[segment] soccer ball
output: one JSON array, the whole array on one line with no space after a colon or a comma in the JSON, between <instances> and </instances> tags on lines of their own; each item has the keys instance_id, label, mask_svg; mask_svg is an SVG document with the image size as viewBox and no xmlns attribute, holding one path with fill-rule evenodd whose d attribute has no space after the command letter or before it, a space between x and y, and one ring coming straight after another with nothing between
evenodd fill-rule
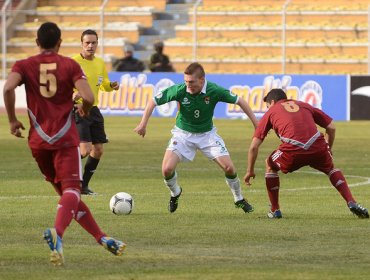
<instances>
[{"instance_id":1,"label":"soccer ball","mask_svg":"<svg viewBox=\"0 0 370 280\"><path fill-rule=\"evenodd\" d=\"M110 209L114 214L119 215L127 215L131 213L133 209L134 205L134 201L132 196L129 194L125 192L118 192L120 193L116 193L110 200L110 204L109 202Z\"/></svg>"}]
</instances>

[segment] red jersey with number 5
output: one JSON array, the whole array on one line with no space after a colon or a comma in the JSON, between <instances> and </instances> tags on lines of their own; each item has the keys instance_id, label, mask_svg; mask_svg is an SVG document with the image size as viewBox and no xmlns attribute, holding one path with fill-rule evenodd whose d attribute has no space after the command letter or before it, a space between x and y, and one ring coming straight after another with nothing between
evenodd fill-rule
<instances>
[{"instance_id":1,"label":"red jersey with number 5","mask_svg":"<svg viewBox=\"0 0 370 280\"><path fill-rule=\"evenodd\" d=\"M280 145L289 150L297 150L301 149L308 150L318 139L323 140L323 135L318 130L316 124L325 129L331 122L332 118L319 109L315 108L307 103L294 100L279 100L268 110L259 122L256 130L253 136L263 140L266 136L270 129L273 129L284 144Z\"/></svg>"},{"instance_id":2,"label":"red jersey with number 5","mask_svg":"<svg viewBox=\"0 0 370 280\"><path fill-rule=\"evenodd\" d=\"M28 111L30 122L29 139L29 146L34 149L58 149L64 147L79 146L79 138L75 123L72 117L73 102L72 97L74 86L74 82L80 79L86 79L82 70L78 63L70 58L62 56L54 52L44 52L42 53L16 62L12 68L12 72L17 72L22 76L22 80L21 84L25 84Z\"/></svg>"}]
</instances>

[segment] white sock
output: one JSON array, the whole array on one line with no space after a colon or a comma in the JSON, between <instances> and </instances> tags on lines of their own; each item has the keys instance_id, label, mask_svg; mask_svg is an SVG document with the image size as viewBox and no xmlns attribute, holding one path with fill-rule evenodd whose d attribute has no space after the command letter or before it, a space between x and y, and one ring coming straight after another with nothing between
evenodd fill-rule
<instances>
[{"instance_id":1,"label":"white sock","mask_svg":"<svg viewBox=\"0 0 370 280\"><path fill-rule=\"evenodd\" d=\"M175 174L172 178L168 180L164 179L164 182L169 189L172 197L174 197L180 194L181 190L180 186L177 183L177 173L175 170Z\"/></svg>"},{"instance_id":2,"label":"white sock","mask_svg":"<svg viewBox=\"0 0 370 280\"><path fill-rule=\"evenodd\" d=\"M233 179L226 178L226 182L228 186L229 186L234 198L234 202L238 201L243 199L243 197L241 193L241 190L240 181L238 177L237 177Z\"/></svg>"}]
</instances>

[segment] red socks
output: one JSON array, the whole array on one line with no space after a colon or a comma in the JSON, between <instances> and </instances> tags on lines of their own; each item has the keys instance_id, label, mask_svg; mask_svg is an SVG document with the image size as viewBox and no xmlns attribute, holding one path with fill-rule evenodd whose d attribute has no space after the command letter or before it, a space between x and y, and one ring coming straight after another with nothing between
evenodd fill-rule
<instances>
[{"instance_id":1,"label":"red socks","mask_svg":"<svg viewBox=\"0 0 370 280\"><path fill-rule=\"evenodd\" d=\"M101 238L106 235L100 228L97 224L90 211L88 207L84 202L80 200L80 195L78 191L71 189L67 189L62 195L58 203L58 207L57 212L55 223L55 228L58 235L62 238L65 230L69 225L73 218L89 233L100 243Z\"/></svg>"},{"instance_id":2,"label":"red socks","mask_svg":"<svg viewBox=\"0 0 370 280\"><path fill-rule=\"evenodd\" d=\"M271 211L273 212L278 209L279 209L279 190L280 186L279 175L275 173L265 173L265 178L266 186L269 198L271 205Z\"/></svg>"},{"instance_id":3,"label":"red socks","mask_svg":"<svg viewBox=\"0 0 370 280\"><path fill-rule=\"evenodd\" d=\"M352 195L347 183L342 172L338 169L334 169L330 171L328 175L332 185L333 185L345 200L347 203L351 201L356 202Z\"/></svg>"},{"instance_id":4,"label":"red socks","mask_svg":"<svg viewBox=\"0 0 370 280\"><path fill-rule=\"evenodd\" d=\"M103 232L102 232L91 213L87 205L82 201L80 201L78 205L78 209L76 214L75 219L83 228L95 238L98 243L100 243L100 239L104 236L106 236L107 235Z\"/></svg>"},{"instance_id":5,"label":"red socks","mask_svg":"<svg viewBox=\"0 0 370 280\"><path fill-rule=\"evenodd\" d=\"M58 235L62 238L65 230L69 225L74 217L80 200L80 196L78 192L75 190L70 189L65 191L64 191L58 203L58 205L55 223L55 228Z\"/></svg>"}]
</instances>

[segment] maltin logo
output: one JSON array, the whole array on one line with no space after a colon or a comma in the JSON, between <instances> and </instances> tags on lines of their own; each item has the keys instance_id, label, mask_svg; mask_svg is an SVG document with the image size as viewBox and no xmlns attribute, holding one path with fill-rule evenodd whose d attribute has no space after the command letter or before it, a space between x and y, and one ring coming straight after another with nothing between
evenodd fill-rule
<instances>
[{"instance_id":1,"label":"maltin logo","mask_svg":"<svg viewBox=\"0 0 370 280\"><path fill-rule=\"evenodd\" d=\"M306 82L305 82L300 89L299 96L299 100L308 103L314 107L320 109L322 109L322 91L323 93L321 86L316 82L311 80Z\"/></svg>"}]
</instances>

